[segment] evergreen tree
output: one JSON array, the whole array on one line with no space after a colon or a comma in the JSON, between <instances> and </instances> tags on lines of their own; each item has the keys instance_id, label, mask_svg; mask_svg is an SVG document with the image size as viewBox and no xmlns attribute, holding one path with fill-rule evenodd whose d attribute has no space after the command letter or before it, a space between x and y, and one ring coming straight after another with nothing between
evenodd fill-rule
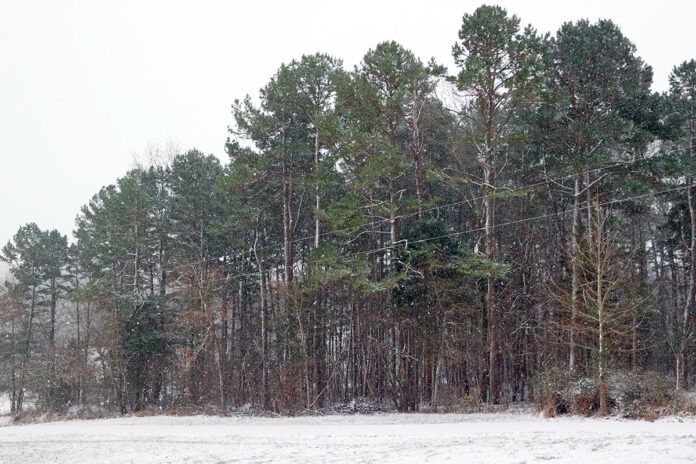
<instances>
[{"instance_id":1,"label":"evergreen tree","mask_svg":"<svg viewBox=\"0 0 696 464\"><path fill-rule=\"evenodd\" d=\"M464 15L459 35L460 41L453 46L454 60L461 69L456 79L457 87L471 96L471 104L464 116L468 119L465 125L469 142L475 147L473 155L481 170L468 181L481 186L483 201L483 216L485 223L485 255L488 260L495 261L499 252L496 238L495 201L498 189L498 178L507 158L508 128L510 120L522 104L535 97L542 80L542 42L531 25L520 31L520 19L516 16L508 16L505 9L495 6L481 6L471 14ZM489 350L489 383L488 400L494 404L500 401L500 318L497 303L495 276L490 275L487 280L486 306Z\"/></svg>"}]
</instances>

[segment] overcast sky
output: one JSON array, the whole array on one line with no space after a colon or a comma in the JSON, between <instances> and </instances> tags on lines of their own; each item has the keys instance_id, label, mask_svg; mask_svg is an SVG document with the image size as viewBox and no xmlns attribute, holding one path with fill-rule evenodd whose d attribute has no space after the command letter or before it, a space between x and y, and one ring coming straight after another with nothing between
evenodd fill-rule
<instances>
[{"instance_id":1,"label":"overcast sky","mask_svg":"<svg viewBox=\"0 0 696 464\"><path fill-rule=\"evenodd\" d=\"M379 1L194 1L0 0L0 246L6 243L21 224L31 222L70 235L78 209L103 185L113 182L133 165L133 154L143 152L148 145L175 142L183 149L195 147L224 159L224 145L232 101L248 93L255 95L281 63L319 50L342 58L348 67L355 65L369 48L384 40L397 40L425 60L433 57L455 71L450 54L463 14L480 6L480 1ZM666 90L668 75L674 65L696 56L696 0L628 1L549 1L495 1L543 32L555 32L563 22L585 18L611 18L637 46L638 54L655 69L654 90Z\"/></svg>"}]
</instances>

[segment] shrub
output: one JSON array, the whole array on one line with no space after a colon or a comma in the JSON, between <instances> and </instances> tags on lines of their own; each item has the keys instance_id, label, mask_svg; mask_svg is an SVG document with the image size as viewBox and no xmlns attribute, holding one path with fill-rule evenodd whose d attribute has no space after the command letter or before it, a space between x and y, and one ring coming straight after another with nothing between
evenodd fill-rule
<instances>
[{"instance_id":1,"label":"shrub","mask_svg":"<svg viewBox=\"0 0 696 464\"><path fill-rule=\"evenodd\" d=\"M650 420L654 420L668 412L670 404L670 387L666 378L661 374L650 371L616 371L609 376L609 393L614 402L613 413L628 418L640 418Z\"/></svg>"},{"instance_id":2,"label":"shrub","mask_svg":"<svg viewBox=\"0 0 696 464\"><path fill-rule=\"evenodd\" d=\"M679 397L680 404L673 397L667 379L659 373L648 371L613 371L608 377L607 382L609 390L609 404L611 413L627 418L639 418L649 420L654 420L664 414L687 410L688 402L685 395ZM532 381L537 394L535 399L538 409L547 417L554 417L560 414L569 413L588 416L599 411L598 383L596 379L572 374L566 370L555 368L539 373Z\"/></svg>"},{"instance_id":3,"label":"shrub","mask_svg":"<svg viewBox=\"0 0 696 464\"><path fill-rule=\"evenodd\" d=\"M560 414L572 413L574 414L589 415L598 410L599 404L596 381L590 378L584 377L571 373L565 369L557 368L551 368L537 375L533 380L533 386L536 393L535 399L538 409L543 412L545 417L554 417Z\"/></svg>"},{"instance_id":4,"label":"shrub","mask_svg":"<svg viewBox=\"0 0 696 464\"><path fill-rule=\"evenodd\" d=\"M688 391L680 390L671 392L670 397L670 413L676 414L677 413L682 413L696 415L696 391Z\"/></svg>"}]
</instances>

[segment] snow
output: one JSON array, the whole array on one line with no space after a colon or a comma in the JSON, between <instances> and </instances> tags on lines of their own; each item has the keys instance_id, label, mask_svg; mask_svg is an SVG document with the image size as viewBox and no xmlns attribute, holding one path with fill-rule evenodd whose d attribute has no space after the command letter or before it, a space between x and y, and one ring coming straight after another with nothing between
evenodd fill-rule
<instances>
[{"instance_id":1,"label":"snow","mask_svg":"<svg viewBox=\"0 0 696 464\"><path fill-rule=\"evenodd\" d=\"M269 463L444 463L449 462L534 463L552 461L568 463L679 463L696 462L696 419L672 417L653 422L569 417L546 419L537 416L498 413L465 415L393 414L283 418L235 417L173 417L165 416L58 422L0 427L0 463L36 463Z\"/></svg>"}]
</instances>

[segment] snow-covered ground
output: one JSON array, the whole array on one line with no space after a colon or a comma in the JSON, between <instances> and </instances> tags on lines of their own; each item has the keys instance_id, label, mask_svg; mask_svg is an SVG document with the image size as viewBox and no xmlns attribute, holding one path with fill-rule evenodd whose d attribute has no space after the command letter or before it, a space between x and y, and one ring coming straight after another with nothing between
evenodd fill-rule
<instances>
[{"instance_id":1,"label":"snow-covered ground","mask_svg":"<svg viewBox=\"0 0 696 464\"><path fill-rule=\"evenodd\" d=\"M441 462L492 463L532 463L553 461L567 463L696 463L696 419L669 418L653 422L575 418L545 419L529 415L497 414L446 415L409 414L381 414L377 415L334 416L293 418L217 417L154 417L58 422L29 425L0 427L0 463L246 463L437 463Z\"/></svg>"}]
</instances>

